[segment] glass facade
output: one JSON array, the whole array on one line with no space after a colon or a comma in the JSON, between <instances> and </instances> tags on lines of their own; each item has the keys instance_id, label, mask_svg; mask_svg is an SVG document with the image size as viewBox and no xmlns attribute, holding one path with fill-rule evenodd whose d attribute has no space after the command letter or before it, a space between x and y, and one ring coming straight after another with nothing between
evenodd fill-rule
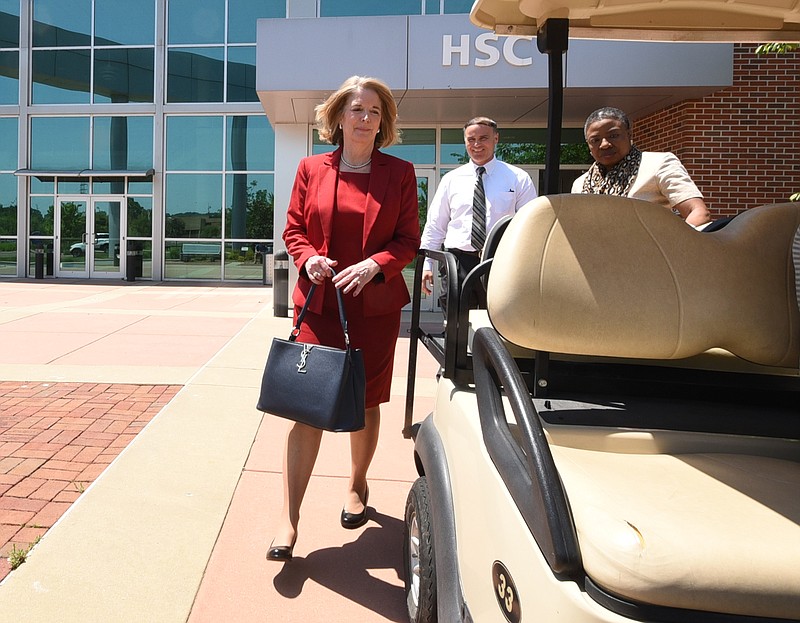
<instances>
[{"instance_id":1,"label":"glass facade","mask_svg":"<svg viewBox=\"0 0 800 623\"><path fill-rule=\"evenodd\" d=\"M19 69L20 47L20 5L18 0L0 0L0 106L7 105L17 105L19 101Z\"/></svg>"},{"instance_id":2,"label":"glass facade","mask_svg":"<svg viewBox=\"0 0 800 623\"><path fill-rule=\"evenodd\" d=\"M265 246L272 235L272 218L274 206L274 135L264 115L231 116L171 116L167 118L165 178L165 277L177 279L201 278L206 279L259 279L263 268L256 264L256 246Z\"/></svg>"},{"instance_id":3,"label":"glass facade","mask_svg":"<svg viewBox=\"0 0 800 623\"><path fill-rule=\"evenodd\" d=\"M0 143L0 276L16 276L17 234L17 218L18 202L16 177L12 174L16 168L18 136L17 119L12 117L0 117L0 136L5 137Z\"/></svg>"},{"instance_id":4,"label":"glass facade","mask_svg":"<svg viewBox=\"0 0 800 623\"><path fill-rule=\"evenodd\" d=\"M352 16L447 14L469 13L473 4L472 0L393 0L389 2L375 2L371 0L319 0L319 12L321 17Z\"/></svg>"},{"instance_id":5,"label":"glass facade","mask_svg":"<svg viewBox=\"0 0 800 623\"><path fill-rule=\"evenodd\" d=\"M0 277L34 276L36 254L46 254L46 277L121 277L128 262L134 262L136 277L171 280L261 280L272 253L275 204L276 137L256 94L256 23L259 18L285 18L301 9L301 17L468 14L472 0L399 0L390 3L361 0L320 0L315 3L279 0L0 0L0 135L4 139L0 144ZM386 151L414 163L420 171L420 211L422 218L438 177L464 159L461 127L404 127L403 142ZM509 155L534 168L539 165L540 130L515 129L502 134ZM332 150L309 129L308 147L313 154Z\"/></svg>"}]
</instances>

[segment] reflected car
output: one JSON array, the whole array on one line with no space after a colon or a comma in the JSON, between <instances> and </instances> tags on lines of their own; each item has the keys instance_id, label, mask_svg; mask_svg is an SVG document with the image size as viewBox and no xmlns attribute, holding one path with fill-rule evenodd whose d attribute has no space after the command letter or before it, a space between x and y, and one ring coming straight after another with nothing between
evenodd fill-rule
<instances>
[{"instance_id":1,"label":"reflected car","mask_svg":"<svg viewBox=\"0 0 800 623\"><path fill-rule=\"evenodd\" d=\"M75 257L80 257L85 256L86 250L86 243L82 241L70 246L70 253ZM108 252L109 241L108 237L104 237L98 236L95 240L95 248L96 250Z\"/></svg>"}]
</instances>

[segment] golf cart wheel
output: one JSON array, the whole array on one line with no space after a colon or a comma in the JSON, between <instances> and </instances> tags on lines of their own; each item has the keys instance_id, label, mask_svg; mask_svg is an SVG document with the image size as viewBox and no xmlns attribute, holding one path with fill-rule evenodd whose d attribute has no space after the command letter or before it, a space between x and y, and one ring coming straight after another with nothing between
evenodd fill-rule
<instances>
[{"instance_id":1,"label":"golf cart wheel","mask_svg":"<svg viewBox=\"0 0 800 623\"><path fill-rule=\"evenodd\" d=\"M437 622L436 579L434 548L429 503L428 485L425 477L421 477L413 484L407 499L405 511L404 542L405 589L409 618L412 623L433 623Z\"/></svg>"}]
</instances>

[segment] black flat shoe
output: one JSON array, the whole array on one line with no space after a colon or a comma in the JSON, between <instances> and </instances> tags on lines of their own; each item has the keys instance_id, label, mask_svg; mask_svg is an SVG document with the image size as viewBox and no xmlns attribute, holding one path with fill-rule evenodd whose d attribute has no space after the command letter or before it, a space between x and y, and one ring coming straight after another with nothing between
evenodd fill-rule
<instances>
[{"instance_id":1,"label":"black flat shoe","mask_svg":"<svg viewBox=\"0 0 800 623\"><path fill-rule=\"evenodd\" d=\"M350 513L343 509L341 515L340 521L343 528L350 529L355 529L360 527L367 523L367 506L369 494L369 489L367 485L365 492L364 501L364 508L362 512L358 513Z\"/></svg>"},{"instance_id":2,"label":"black flat shoe","mask_svg":"<svg viewBox=\"0 0 800 623\"><path fill-rule=\"evenodd\" d=\"M288 546L277 546L273 547L271 543L265 559L278 562L290 562L293 558L293 549L294 545Z\"/></svg>"}]
</instances>

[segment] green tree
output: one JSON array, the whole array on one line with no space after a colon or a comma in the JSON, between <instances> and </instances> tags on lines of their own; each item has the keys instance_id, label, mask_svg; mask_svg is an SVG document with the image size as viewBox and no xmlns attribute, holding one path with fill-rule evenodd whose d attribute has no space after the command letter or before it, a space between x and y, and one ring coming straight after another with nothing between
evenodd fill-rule
<instances>
[{"instance_id":1,"label":"green tree","mask_svg":"<svg viewBox=\"0 0 800 623\"><path fill-rule=\"evenodd\" d=\"M786 54L796 50L800 49L800 44L796 43L780 43L774 42L772 43L767 43L757 46L756 50L756 54L762 55L769 54Z\"/></svg>"}]
</instances>

